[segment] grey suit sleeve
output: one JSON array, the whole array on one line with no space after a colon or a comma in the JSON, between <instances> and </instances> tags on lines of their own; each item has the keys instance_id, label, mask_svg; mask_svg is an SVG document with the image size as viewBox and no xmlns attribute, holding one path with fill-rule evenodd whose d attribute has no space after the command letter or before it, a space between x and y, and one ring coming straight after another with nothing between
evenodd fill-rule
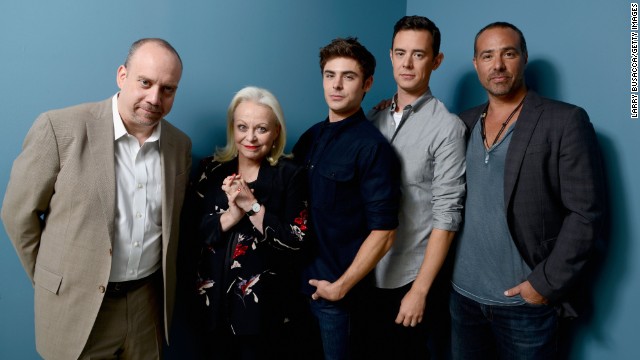
<instances>
[{"instance_id":1,"label":"grey suit sleeve","mask_svg":"<svg viewBox=\"0 0 640 360\"><path fill-rule=\"evenodd\" d=\"M21 262L30 279L33 283L35 264L40 244L41 235L44 224L44 218L49 207L49 202L54 192L55 183L60 167L56 138L46 113L39 116L29 131L25 139L22 151L14 162L11 173L2 208L2 220L6 230L17 252Z\"/></svg>"},{"instance_id":2,"label":"grey suit sleeve","mask_svg":"<svg viewBox=\"0 0 640 360\"><path fill-rule=\"evenodd\" d=\"M557 238L548 240L549 244L542 244L552 248L548 257L537 265L528 279L536 290L552 302L559 300L568 292L582 273L593 251L595 242L600 233L604 208L604 183L600 156L595 132L586 112L580 108L574 108L570 114L571 120L566 122L564 128L557 130L562 132L558 155L558 174L560 186L559 198L565 214ZM546 206L558 206L550 203Z\"/></svg>"}]
</instances>

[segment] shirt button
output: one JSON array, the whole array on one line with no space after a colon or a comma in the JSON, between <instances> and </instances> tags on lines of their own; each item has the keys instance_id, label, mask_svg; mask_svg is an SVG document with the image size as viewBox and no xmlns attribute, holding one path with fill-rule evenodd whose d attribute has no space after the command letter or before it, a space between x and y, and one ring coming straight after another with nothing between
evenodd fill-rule
<instances>
[{"instance_id":1,"label":"shirt button","mask_svg":"<svg viewBox=\"0 0 640 360\"><path fill-rule=\"evenodd\" d=\"M129 270L129 274L134 274L134 270Z\"/></svg>"},{"instance_id":2,"label":"shirt button","mask_svg":"<svg viewBox=\"0 0 640 360\"><path fill-rule=\"evenodd\" d=\"M105 293L106 290L104 286L100 285L102 286L98 286L100 287L98 288L100 293Z\"/></svg>"},{"instance_id":3,"label":"shirt button","mask_svg":"<svg viewBox=\"0 0 640 360\"><path fill-rule=\"evenodd\" d=\"M139 242L135 241L137 242L134 242L133 246L134 244L134 247L138 248L136 247L139 247Z\"/></svg>"},{"instance_id":4,"label":"shirt button","mask_svg":"<svg viewBox=\"0 0 640 360\"><path fill-rule=\"evenodd\" d=\"M137 212L136 215L137 218L141 218L142 216L143 215L139 212Z\"/></svg>"},{"instance_id":5,"label":"shirt button","mask_svg":"<svg viewBox=\"0 0 640 360\"><path fill-rule=\"evenodd\" d=\"M137 186L138 189L140 189L144 186L140 183L138 183Z\"/></svg>"},{"instance_id":6,"label":"shirt button","mask_svg":"<svg viewBox=\"0 0 640 360\"><path fill-rule=\"evenodd\" d=\"M112 250L110 247L109 251L109 255L112 256Z\"/></svg>"}]
</instances>

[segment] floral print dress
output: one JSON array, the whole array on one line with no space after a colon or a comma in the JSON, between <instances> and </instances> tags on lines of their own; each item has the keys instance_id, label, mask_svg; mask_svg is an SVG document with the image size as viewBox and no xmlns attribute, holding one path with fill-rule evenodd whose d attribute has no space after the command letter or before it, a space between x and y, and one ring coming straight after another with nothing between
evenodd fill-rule
<instances>
[{"instance_id":1,"label":"floral print dress","mask_svg":"<svg viewBox=\"0 0 640 360\"><path fill-rule=\"evenodd\" d=\"M256 229L246 216L226 233L221 230L220 217L228 208L227 198L221 187L224 178L238 172L237 160L221 164L210 157L202 160L196 181L192 184L191 191L195 209L192 209L200 251L198 262L196 288L205 311L208 330L219 330L223 325L234 335L253 335L276 330L287 322L291 303L296 296L300 273L301 257L308 233L305 182L301 169L286 159L281 159L275 167L264 161L261 165L257 180L250 184L256 198L265 209L262 234Z\"/></svg>"}]
</instances>

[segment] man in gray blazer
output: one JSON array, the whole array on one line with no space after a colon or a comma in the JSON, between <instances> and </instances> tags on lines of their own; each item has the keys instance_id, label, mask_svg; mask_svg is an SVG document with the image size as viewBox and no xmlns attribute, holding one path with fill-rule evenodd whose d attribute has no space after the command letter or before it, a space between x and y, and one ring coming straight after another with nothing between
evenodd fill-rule
<instances>
[{"instance_id":1,"label":"man in gray blazer","mask_svg":"<svg viewBox=\"0 0 640 360\"><path fill-rule=\"evenodd\" d=\"M39 116L27 135L21 153L14 162L2 209L2 220L35 290L36 348L45 359L110 358L152 359L161 357L162 336L168 336L175 296L177 239L180 212L191 164L191 142L187 136L164 119L171 109L182 71L182 63L175 49L163 39L142 39L131 45L126 61L117 71L118 93L107 100L47 112Z\"/></svg>"},{"instance_id":2,"label":"man in gray blazer","mask_svg":"<svg viewBox=\"0 0 640 360\"><path fill-rule=\"evenodd\" d=\"M453 290L450 301L452 321L452 347L454 359L552 359L556 357L559 316L577 316L575 299L595 251L594 245L600 235L604 204L603 175L595 132L586 112L577 106L543 98L526 87L524 77L528 56L525 39L521 31L512 24L499 22L486 26L476 36L473 62L480 81L488 95L488 103L464 112L460 116L470 130L466 155L467 194L463 226L459 235L452 279Z\"/></svg>"}]
</instances>

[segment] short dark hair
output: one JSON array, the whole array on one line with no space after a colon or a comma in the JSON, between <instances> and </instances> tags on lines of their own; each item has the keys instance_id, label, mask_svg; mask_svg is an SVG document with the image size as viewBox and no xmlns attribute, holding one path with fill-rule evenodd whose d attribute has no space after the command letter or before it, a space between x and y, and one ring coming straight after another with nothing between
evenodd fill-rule
<instances>
[{"instance_id":1,"label":"short dark hair","mask_svg":"<svg viewBox=\"0 0 640 360\"><path fill-rule=\"evenodd\" d=\"M474 41L474 58L477 53L477 42L479 37L484 31L495 28L508 28L513 30L519 35L520 39L520 45L521 51L524 56L528 56L528 52L525 38L521 30L511 23L497 21L499 22L494 22L482 28L476 35Z\"/></svg>"},{"instance_id":2,"label":"short dark hair","mask_svg":"<svg viewBox=\"0 0 640 360\"><path fill-rule=\"evenodd\" d=\"M376 63L375 57L359 42L356 37L348 37L346 38L337 38L333 40L327 45L321 49L319 55L321 72L323 72L325 66L328 61L334 58L341 57L350 58L359 63L365 81L374 75Z\"/></svg>"},{"instance_id":3,"label":"short dark hair","mask_svg":"<svg viewBox=\"0 0 640 360\"><path fill-rule=\"evenodd\" d=\"M129 64L136 51L143 45L147 43L152 42L157 44L163 47L171 52L178 58L181 68L183 67L182 61L178 53L172 45L167 41L163 39L159 38L143 38L134 42L130 47L126 58L124 63L125 69Z\"/></svg>"},{"instance_id":4,"label":"short dark hair","mask_svg":"<svg viewBox=\"0 0 640 360\"><path fill-rule=\"evenodd\" d=\"M441 35L439 28L435 24L435 23L426 17L414 15L415 16L405 16L396 22L394 26L391 48L393 51L393 44L397 33L404 30L424 30L431 33L433 40L432 47L434 56L438 55L440 51Z\"/></svg>"}]
</instances>

